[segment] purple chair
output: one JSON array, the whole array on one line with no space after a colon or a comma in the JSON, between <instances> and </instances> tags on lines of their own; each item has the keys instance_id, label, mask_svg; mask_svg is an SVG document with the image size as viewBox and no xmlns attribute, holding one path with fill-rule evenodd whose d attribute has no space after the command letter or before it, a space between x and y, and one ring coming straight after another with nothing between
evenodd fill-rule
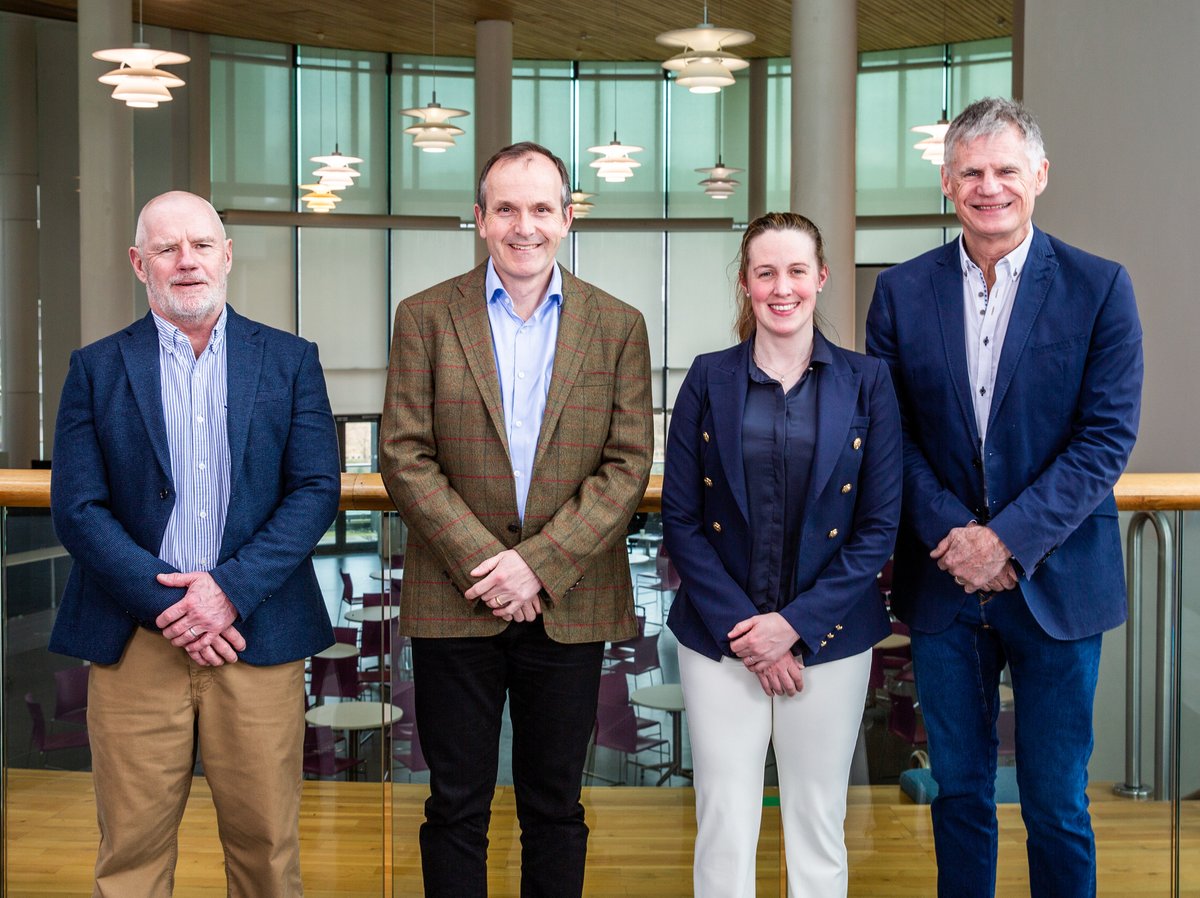
<instances>
[{"instance_id":1,"label":"purple chair","mask_svg":"<svg viewBox=\"0 0 1200 898\"><path fill-rule=\"evenodd\" d=\"M26 693L25 700L32 721L31 748L36 748L43 764L48 752L76 748L89 748L89 739L86 729L49 733L46 728L46 724L42 706L34 697L32 693Z\"/></svg>"},{"instance_id":2,"label":"purple chair","mask_svg":"<svg viewBox=\"0 0 1200 898\"><path fill-rule=\"evenodd\" d=\"M306 726L302 773L322 779L333 778L344 773L349 780L351 773L364 764L364 760L340 756L336 752L336 742L332 729L327 726Z\"/></svg>"},{"instance_id":3,"label":"purple chair","mask_svg":"<svg viewBox=\"0 0 1200 898\"><path fill-rule=\"evenodd\" d=\"M358 659L354 657L328 659L315 656L311 659L311 672L310 695L315 698L339 697L357 699L361 691L358 675Z\"/></svg>"},{"instance_id":4,"label":"purple chair","mask_svg":"<svg viewBox=\"0 0 1200 898\"><path fill-rule=\"evenodd\" d=\"M402 715L399 721L393 725L393 760L408 770L411 779L411 774L425 771L429 769L422 750L416 724L415 699L415 686L410 680L397 685L392 695L392 702L401 709Z\"/></svg>"},{"instance_id":5,"label":"purple chair","mask_svg":"<svg viewBox=\"0 0 1200 898\"><path fill-rule=\"evenodd\" d=\"M630 706L628 686L625 675L621 673L603 673L600 679L598 704L602 704L621 706ZM661 722L655 719L635 716L636 725L639 732L653 728L658 730L657 735L661 734Z\"/></svg>"},{"instance_id":6,"label":"purple chair","mask_svg":"<svg viewBox=\"0 0 1200 898\"><path fill-rule=\"evenodd\" d=\"M54 721L86 725L86 715L88 699L88 684L90 665L78 665L53 672L56 686Z\"/></svg>"},{"instance_id":7,"label":"purple chair","mask_svg":"<svg viewBox=\"0 0 1200 898\"><path fill-rule=\"evenodd\" d=\"M658 650L659 632L640 636L622 642L614 643L606 656L609 661L608 672L632 675L635 679L643 674L648 674L653 684L653 671L659 671L660 683L662 675Z\"/></svg>"},{"instance_id":8,"label":"purple chair","mask_svg":"<svg viewBox=\"0 0 1200 898\"><path fill-rule=\"evenodd\" d=\"M607 748L618 752L621 758L622 782L624 782L629 766L635 766L639 771L639 782L646 770L661 769L669 766L664 749L670 744L666 739L639 735L634 711L631 706L599 704L597 711L597 722L592 761L586 774L596 779L594 748ZM657 750L659 761L655 764L643 764L637 760L637 755L650 750Z\"/></svg>"}]
</instances>

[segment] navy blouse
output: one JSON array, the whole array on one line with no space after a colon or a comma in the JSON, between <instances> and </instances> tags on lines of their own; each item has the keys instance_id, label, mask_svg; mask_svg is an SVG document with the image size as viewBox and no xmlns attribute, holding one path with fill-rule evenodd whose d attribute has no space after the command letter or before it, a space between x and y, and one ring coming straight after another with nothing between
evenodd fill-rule
<instances>
[{"instance_id":1,"label":"navy blouse","mask_svg":"<svg viewBox=\"0 0 1200 898\"><path fill-rule=\"evenodd\" d=\"M826 347L817 343L809 369L785 395L781 384L764 373L748 353L748 383L742 434L744 474L747 487L752 543L747 594L761 613L778 610L795 596L794 575L809 490L810 472L816 444L817 382L822 368L831 361Z\"/></svg>"}]
</instances>

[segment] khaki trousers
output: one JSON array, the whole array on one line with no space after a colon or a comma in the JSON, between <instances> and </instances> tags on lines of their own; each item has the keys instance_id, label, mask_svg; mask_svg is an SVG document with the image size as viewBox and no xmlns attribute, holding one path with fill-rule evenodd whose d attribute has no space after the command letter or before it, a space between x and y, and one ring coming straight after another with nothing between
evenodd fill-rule
<instances>
[{"instance_id":1,"label":"khaki trousers","mask_svg":"<svg viewBox=\"0 0 1200 898\"><path fill-rule=\"evenodd\" d=\"M304 694L302 661L258 668L241 662L214 668L199 667L158 633L138 628L116 665L93 665L89 683L88 721L100 836L93 897L132 898L171 896L174 886L178 828L188 798L196 754L199 750L216 809L230 896L249 898L291 898L302 895L298 839Z\"/></svg>"}]
</instances>

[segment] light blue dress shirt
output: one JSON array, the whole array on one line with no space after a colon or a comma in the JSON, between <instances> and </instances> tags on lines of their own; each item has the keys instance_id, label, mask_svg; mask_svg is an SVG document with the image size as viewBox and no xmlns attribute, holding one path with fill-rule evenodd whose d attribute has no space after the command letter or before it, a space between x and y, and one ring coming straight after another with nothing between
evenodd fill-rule
<instances>
[{"instance_id":1,"label":"light blue dress shirt","mask_svg":"<svg viewBox=\"0 0 1200 898\"><path fill-rule=\"evenodd\" d=\"M158 330L162 404L176 498L158 556L181 572L210 571L217 563L229 501L230 485L230 456L227 429L227 372L225 330L228 310L223 310L204 350L197 359L187 336L172 324L154 313L154 321Z\"/></svg>"},{"instance_id":2,"label":"light blue dress shirt","mask_svg":"<svg viewBox=\"0 0 1200 898\"><path fill-rule=\"evenodd\" d=\"M519 516L524 521L526 500L554 364L562 300L562 274L555 264L549 285L541 303L526 322L515 313L512 301L489 259L486 272L485 289L499 386L502 399L506 434Z\"/></svg>"}]
</instances>

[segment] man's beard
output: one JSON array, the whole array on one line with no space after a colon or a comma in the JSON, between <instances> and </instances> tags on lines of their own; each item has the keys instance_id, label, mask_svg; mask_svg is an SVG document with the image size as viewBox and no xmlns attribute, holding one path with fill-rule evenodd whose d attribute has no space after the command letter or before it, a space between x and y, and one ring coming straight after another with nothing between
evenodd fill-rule
<instances>
[{"instance_id":1,"label":"man's beard","mask_svg":"<svg viewBox=\"0 0 1200 898\"><path fill-rule=\"evenodd\" d=\"M207 293L201 296L182 301L178 301L171 291L170 281L161 288L151 282L146 283L151 302L160 310L162 315L172 321L191 323L201 322L209 318L220 306L224 299L226 279L223 271L218 274L218 283L207 282Z\"/></svg>"}]
</instances>

